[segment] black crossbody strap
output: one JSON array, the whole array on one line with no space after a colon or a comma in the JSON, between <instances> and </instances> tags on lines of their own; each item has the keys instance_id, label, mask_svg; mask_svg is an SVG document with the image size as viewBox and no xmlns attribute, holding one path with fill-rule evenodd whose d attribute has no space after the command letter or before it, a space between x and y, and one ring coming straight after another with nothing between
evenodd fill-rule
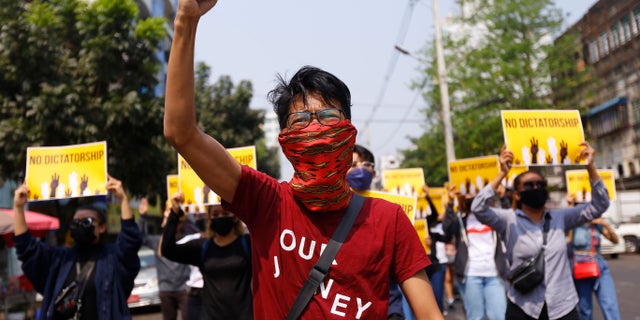
<instances>
[{"instance_id":1,"label":"black crossbody strap","mask_svg":"<svg viewBox=\"0 0 640 320\"><path fill-rule=\"evenodd\" d=\"M310 271L308 277L290 309L286 319L291 320L298 319L306 307L315 292L328 273L329 268L347 236L365 200L363 196L354 193L353 197L345 214L337 228L333 234L327 246L321 255L318 261Z\"/></svg>"},{"instance_id":2,"label":"black crossbody strap","mask_svg":"<svg viewBox=\"0 0 640 320\"><path fill-rule=\"evenodd\" d=\"M543 243L542 250L544 250L546 246L547 242L547 234L549 230L550 226L549 227L550 221L550 214L549 212L545 212L545 216L544 217L545 221L543 225Z\"/></svg>"},{"instance_id":3,"label":"black crossbody strap","mask_svg":"<svg viewBox=\"0 0 640 320\"><path fill-rule=\"evenodd\" d=\"M77 282L80 287L80 289L78 292L78 299L82 299L86 286L95 265L95 260L89 260L82 268L80 272L77 276Z\"/></svg>"}]
</instances>

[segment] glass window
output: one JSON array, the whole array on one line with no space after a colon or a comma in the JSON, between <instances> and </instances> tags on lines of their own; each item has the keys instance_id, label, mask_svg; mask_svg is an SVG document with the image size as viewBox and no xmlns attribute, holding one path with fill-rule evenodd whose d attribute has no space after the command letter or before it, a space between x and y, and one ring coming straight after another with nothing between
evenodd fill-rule
<instances>
[{"instance_id":1,"label":"glass window","mask_svg":"<svg viewBox=\"0 0 640 320\"><path fill-rule=\"evenodd\" d=\"M609 33L605 32L600 35L600 47L602 56L606 56L609 52L608 34Z\"/></svg>"},{"instance_id":2,"label":"glass window","mask_svg":"<svg viewBox=\"0 0 640 320\"><path fill-rule=\"evenodd\" d=\"M640 33L640 7L639 7L635 9L634 9L633 13L635 21L636 28L634 34L636 33Z\"/></svg>"},{"instance_id":3,"label":"glass window","mask_svg":"<svg viewBox=\"0 0 640 320\"><path fill-rule=\"evenodd\" d=\"M618 26L619 25L615 24L611 27L612 46L612 50L617 48L620 44L620 38L618 30Z\"/></svg>"},{"instance_id":4,"label":"glass window","mask_svg":"<svg viewBox=\"0 0 640 320\"><path fill-rule=\"evenodd\" d=\"M599 60L598 51L597 41L593 41L589 43L589 61L592 63L594 63L598 61Z\"/></svg>"},{"instance_id":5,"label":"glass window","mask_svg":"<svg viewBox=\"0 0 640 320\"><path fill-rule=\"evenodd\" d=\"M623 43L629 41L631 38L631 26L630 21L628 15L621 20L622 40Z\"/></svg>"}]
</instances>

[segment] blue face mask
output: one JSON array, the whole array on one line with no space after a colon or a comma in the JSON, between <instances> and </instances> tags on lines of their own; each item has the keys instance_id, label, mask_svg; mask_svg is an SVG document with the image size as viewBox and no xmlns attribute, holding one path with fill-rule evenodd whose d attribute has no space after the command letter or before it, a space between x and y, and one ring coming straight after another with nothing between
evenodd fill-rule
<instances>
[{"instance_id":1,"label":"blue face mask","mask_svg":"<svg viewBox=\"0 0 640 320\"><path fill-rule=\"evenodd\" d=\"M355 189L360 191L369 189L373 178L373 173L364 168L357 168L348 173L347 177L347 181L351 188Z\"/></svg>"}]
</instances>

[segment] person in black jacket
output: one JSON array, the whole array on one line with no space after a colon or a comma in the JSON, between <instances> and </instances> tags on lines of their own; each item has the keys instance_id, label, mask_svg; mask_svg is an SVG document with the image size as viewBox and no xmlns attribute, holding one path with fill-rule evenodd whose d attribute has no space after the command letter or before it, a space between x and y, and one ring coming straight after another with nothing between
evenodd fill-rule
<instances>
[{"instance_id":1,"label":"person in black jacket","mask_svg":"<svg viewBox=\"0 0 640 320\"><path fill-rule=\"evenodd\" d=\"M253 319L253 309L252 288L250 239L241 221L232 213L223 209L221 205L213 205L208 207L209 233L210 237L197 239L181 244L176 244L176 231L180 218L184 213L180 208L185 196L179 192L171 197L171 208L161 242L161 255L176 262L198 266L203 276L204 284L202 291L202 302L200 319L204 320L219 319L236 319L240 320Z\"/></svg>"},{"instance_id":2,"label":"person in black jacket","mask_svg":"<svg viewBox=\"0 0 640 320\"><path fill-rule=\"evenodd\" d=\"M449 191L449 199L443 224L445 234L454 237L457 251L454 263L454 272L458 288L464 303L466 314L468 320L485 319L485 315L489 320L498 319L504 319L506 308L506 299L504 279L506 279L508 270L502 242L497 233L488 226L480 223L470 210L474 195L469 193L462 195L452 186ZM459 213L454 212L454 198L458 201Z\"/></svg>"},{"instance_id":3,"label":"person in black jacket","mask_svg":"<svg viewBox=\"0 0 640 320\"><path fill-rule=\"evenodd\" d=\"M72 248L53 247L33 237L28 230L24 215L24 209L29 193L28 187L24 184L15 191L14 204L14 241L18 257L22 263L21 268L38 293L43 295L40 319L68 319L76 317L89 320L132 319L126 302L134 286L134 280L140 269L140 260L137 254L142 242L142 237L136 224L128 202L128 198L119 180L109 177L105 188L119 201L121 208L121 228L115 244L108 244L103 242L106 231L106 212L96 205L81 206L75 212L69 228L75 244Z\"/></svg>"},{"instance_id":4,"label":"person in black jacket","mask_svg":"<svg viewBox=\"0 0 640 320\"><path fill-rule=\"evenodd\" d=\"M423 190L430 209L431 214L427 216L427 221L428 235L427 242L430 247L429 259L433 262L426 270L428 276L432 284L432 286L436 300L441 312L444 312L444 307L443 303L445 274L447 266L446 264L441 264L437 256L438 248L438 242L444 244L452 240L452 235L445 233L440 219L440 215L429 194L429 189L428 185L424 185Z\"/></svg>"}]
</instances>

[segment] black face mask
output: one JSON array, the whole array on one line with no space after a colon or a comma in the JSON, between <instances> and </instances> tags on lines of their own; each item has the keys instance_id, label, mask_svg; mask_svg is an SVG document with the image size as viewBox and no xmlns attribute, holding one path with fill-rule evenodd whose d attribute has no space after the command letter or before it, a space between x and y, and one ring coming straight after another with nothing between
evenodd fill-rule
<instances>
[{"instance_id":1,"label":"black face mask","mask_svg":"<svg viewBox=\"0 0 640 320\"><path fill-rule=\"evenodd\" d=\"M220 218L215 218L211 220L210 225L211 230L217 234L223 236L229 234L235 225L237 220L233 217L222 217Z\"/></svg>"},{"instance_id":2,"label":"black face mask","mask_svg":"<svg viewBox=\"0 0 640 320\"><path fill-rule=\"evenodd\" d=\"M519 192L520 196L520 202L532 208L539 209L544 207L548 198L548 191L543 188L535 188L537 189L525 190Z\"/></svg>"},{"instance_id":3,"label":"black face mask","mask_svg":"<svg viewBox=\"0 0 640 320\"><path fill-rule=\"evenodd\" d=\"M87 223L84 221L72 220L70 227L70 234L73 239L78 246L82 248L82 247L86 248L92 245L96 239L94 232L94 225L91 223Z\"/></svg>"}]
</instances>

